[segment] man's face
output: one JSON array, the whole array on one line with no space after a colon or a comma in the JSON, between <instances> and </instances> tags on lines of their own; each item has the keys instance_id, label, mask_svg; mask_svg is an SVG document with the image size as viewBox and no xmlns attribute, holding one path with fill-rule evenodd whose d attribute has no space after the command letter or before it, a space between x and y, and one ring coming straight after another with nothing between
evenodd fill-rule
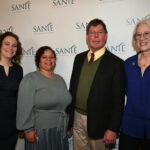
<instances>
[{"instance_id":1,"label":"man's face","mask_svg":"<svg viewBox=\"0 0 150 150\"><path fill-rule=\"evenodd\" d=\"M87 33L86 38L89 48L94 52L102 48L102 46L103 48L107 40L107 34L104 29L102 25L98 25L96 26L92 26L89 28L89 32Z\"/></svg>"}]
</instances>

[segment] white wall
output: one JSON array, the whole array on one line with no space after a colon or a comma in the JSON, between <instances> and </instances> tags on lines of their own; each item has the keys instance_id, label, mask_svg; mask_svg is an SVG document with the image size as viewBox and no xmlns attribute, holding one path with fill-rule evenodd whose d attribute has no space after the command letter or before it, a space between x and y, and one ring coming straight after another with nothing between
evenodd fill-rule
<instances>
[{"instance_id":1,"label":"white wall","mask_svg":"<svg viewBox=\"0 0 150 150\"><path fill-rule=\"evenodd\" d=\"M133 49L131 42L133 29L138 20L145 18L150 18L150 9L149 11L150 1L148 0L0 0L0 32L11 31L19 35L21 41L25 52L23 59L22 64L24 70L24 74L35 70L34 59L34 55L37 49L41 46L47 45L52 47L56 51L57 55L57 64L55 72L63 76L68 86L69 86L70 77L72 69L73 61L76 54L81 52L87 50L87 47L85 39L85 32L86 24L92 19L97 18L101 18L106 23L108 30L108 39L107 46L109 50L123 59L124 59L136 53ZM20 145L18 150L21 150Z\"/></svg>"}]
</instances>

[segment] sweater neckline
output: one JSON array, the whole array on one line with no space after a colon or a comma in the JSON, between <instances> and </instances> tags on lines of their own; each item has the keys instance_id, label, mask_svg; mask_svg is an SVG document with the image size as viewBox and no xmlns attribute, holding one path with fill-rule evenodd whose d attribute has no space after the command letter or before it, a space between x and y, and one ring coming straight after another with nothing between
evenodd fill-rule
<instances>
[{"instance_id":1,"label":"sweater neckline","mask_svg":"<svg viewBox=\"0 0 150 150\"><path fill-rule=\"evenodd\" d=\"M37 71L40 76L49 80L54 80L55 78L55 73L53 78L49 78L44 75L41 73L39 72L41 71Z\"/></svg>"}]
</instances>

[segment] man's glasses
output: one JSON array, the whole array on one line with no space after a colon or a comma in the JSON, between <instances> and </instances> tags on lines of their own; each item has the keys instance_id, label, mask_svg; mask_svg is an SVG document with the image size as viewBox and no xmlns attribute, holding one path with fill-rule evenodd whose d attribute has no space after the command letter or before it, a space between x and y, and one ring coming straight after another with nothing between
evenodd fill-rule
<instances>
[{"instance_id":1,"label":"man's glasses","mask_svg":"<svg viewBox=\"0 0 150 150\"><path fill-rule=\"evenodd\" d=\"M93 36L98 35L102 35L106 33L107 32L102 31L94 32L96 31L91 31L90 30L89 35Z\"/></svg>"}]
</instances>

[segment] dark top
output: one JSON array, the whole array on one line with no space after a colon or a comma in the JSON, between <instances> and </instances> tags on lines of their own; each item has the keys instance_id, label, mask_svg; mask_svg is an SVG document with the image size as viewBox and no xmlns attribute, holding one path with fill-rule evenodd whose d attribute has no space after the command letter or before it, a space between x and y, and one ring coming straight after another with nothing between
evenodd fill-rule
<instances>
[{"instance_id":1,"label":"dark top","mask_svg":"<svg viewBox=\"0 0 150 150\"><path fill-rule=\"evenodd\" d=\"M9 72L8 77L6 74L4 70L4 67L0 65L0 138L5 138L16 133L17 132L16 127L16 114L17 98L17 94L19 85L21 80L23 76L23 72L22 67L14 63L12 64L14 65L9 68Z\"/></svg>"},{"instance_id":2,"label":"dark top","mask_svg":"<svg viewBox=\"0 0 150 150\"><path fill-rule=\"evenodd\" d=\"M117 133L119 130L124 106L125 86L124 64L124 61L119 58L113 54L106 50L96 72L94 79L92 83L87 101L87 128L88 136L95 139L102 138L104 137L104 134L107 129L111 130ZM70 118L68 128L71 128L73 125L74 116L74 112L76 101L76 94L79 81L80 75L84 61L87 56L88 51L82 53L77 55L75 59L71 78L70 85L70 90L72 97L72 102L70 106L69 108L68 106L68 113L70 114Z\"/></svg>"},{"instance_id":3,"label":"dark top","mask_svg":"<svg viewBox=\"0 0 150 150\"><path fill-rule=\"evenodd\" d=\"M127 100L123 117L122 122L121 131L130 136L137 138L144 138L145 134L147 138L150 139L150 66L147 67L144 72L143 77L141 73L141 69L138 65L138 54L128 58L125 62L126 84L126 90Z\"/></svg>"}]
</instances>

